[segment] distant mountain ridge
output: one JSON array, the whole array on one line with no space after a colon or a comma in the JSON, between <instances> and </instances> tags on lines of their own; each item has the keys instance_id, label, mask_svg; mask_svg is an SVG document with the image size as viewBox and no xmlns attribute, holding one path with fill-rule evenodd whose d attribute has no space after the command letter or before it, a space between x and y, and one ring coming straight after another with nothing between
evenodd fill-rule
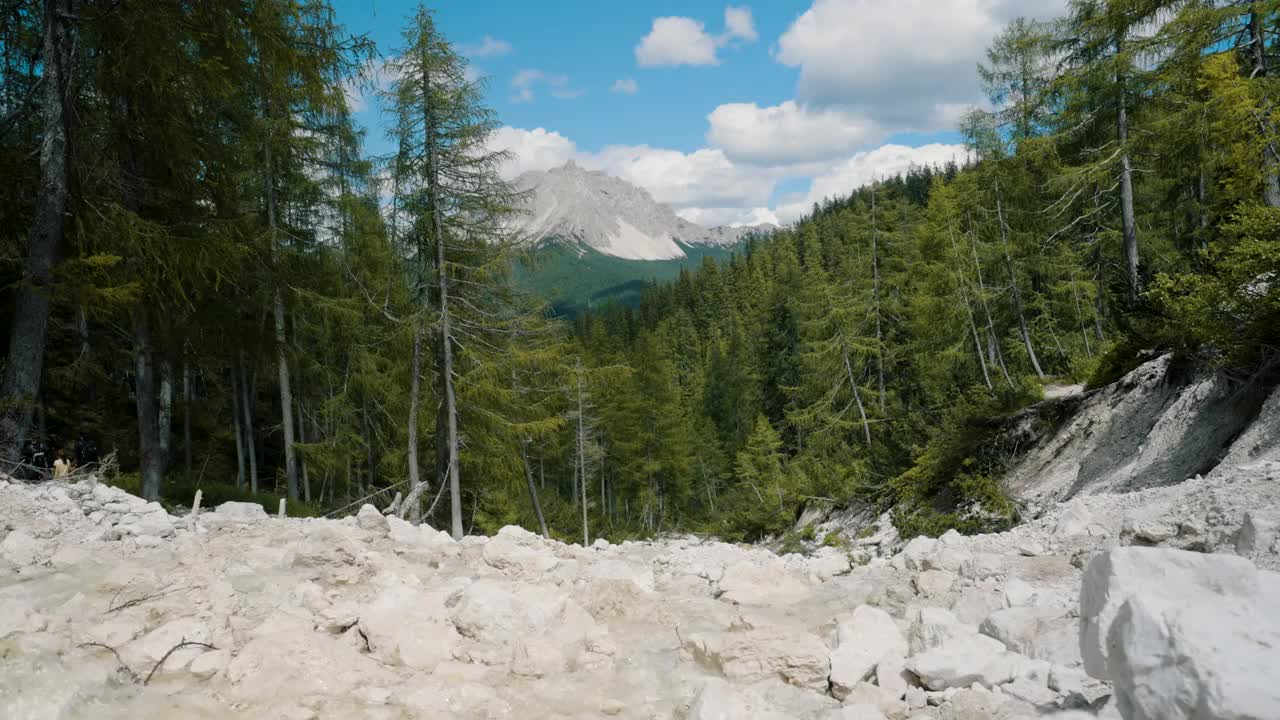
<instances>
[{"instance_id":1,"label":"distant mountain ridge","mask_svg":"<svg viewBox=\"0 0 1280 720\"><path fill-rule=\"evenodd\" d=\"M514 180L514 186L530 193L526 214L516 221L514 228L538 244L579 245L580 253L590 249L602 254L628 260L655 261L675 260L688 257L684 247L702 246L728 248L740 243L749 233L770 230L772 226L706 228L679 217L669 206L659 203L645 190L604 172L587 170L571 161L562 166L545 171L526 172Z\"/></svg>"}]
</instances>

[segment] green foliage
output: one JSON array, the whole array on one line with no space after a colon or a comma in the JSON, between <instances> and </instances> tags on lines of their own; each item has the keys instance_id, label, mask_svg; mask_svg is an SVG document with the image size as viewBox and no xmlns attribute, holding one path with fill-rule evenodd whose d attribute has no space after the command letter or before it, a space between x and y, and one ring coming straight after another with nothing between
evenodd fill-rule
<instances>
[{"instance_id":1,"label":"green foliage","mask_svg":"<svg viewBox=\"0 0 1280 720\"><path fill-rule=\"evenodd\" d=\"M1161 274L1152 288L1152 297L1168 314L1170 332L1183 350L1207 356L1214 364L1236 369L1250 370L1275 359L1280 350L1280 209L1246 202L1223 228L1224 240L1199 253L1200 271Z\"/></svg>"}]
</instances>

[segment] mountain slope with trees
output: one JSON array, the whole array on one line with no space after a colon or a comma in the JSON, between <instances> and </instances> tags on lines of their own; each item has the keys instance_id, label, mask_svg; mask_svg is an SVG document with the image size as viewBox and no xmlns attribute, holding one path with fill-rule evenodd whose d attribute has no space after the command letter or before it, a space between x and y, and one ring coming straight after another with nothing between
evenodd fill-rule
<instances>
[{"instance_id":1,"label":"mountain slope with trees","mask_svg":"<svg viewBox=\"0 0 1280 720\"><path fill-rule=\"evenodd\" d=\"M387 101L397 151L389 158L363 158L343 89L362 80L376 49L341 30L326 2L271 0L167 4L17 0L0 22L0 167L11 180L0 194L7 335L0 442L12 462L35 436L67 448L83 432L117 455L124 483L146 497L186 504L198 485L210 499L290 497L290 513L315 513L401 493L406 511L458 535L520 524L574 540L694 529L746 540L786 531L804 503L857 500L890 509L904 533L996 529L1016 520L996 481L1009 458L985 446L995 419L1038 399L1045 382L1114 379L1145 347L1173 347L1195 362L1247 377L1274 371L1280 321L1280 154L1280 1L1074 0L1056 23L1014 22L999 36L979 71L996 111L970 114L962 128L975 156L969 167L923 168L828 201L792 227L642 292L641 301L557 320L541 299L515 289L511 269L521 250L507 229L521 193L500 181L488 138L499 122L427 9L408 19Z\"/></svg>"}]
</instances>

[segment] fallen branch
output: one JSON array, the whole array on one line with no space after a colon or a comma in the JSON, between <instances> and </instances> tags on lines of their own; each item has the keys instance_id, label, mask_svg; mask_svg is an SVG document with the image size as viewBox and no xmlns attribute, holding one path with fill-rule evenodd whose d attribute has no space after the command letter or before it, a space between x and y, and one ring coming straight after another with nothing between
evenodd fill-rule
<instances>
[{"instance_id":1,"label":"fallen branch","mask_svg":"<svg viewBox=\"0 0 1280 720\"><path fill-rule=\"evenodd\" d=\"M109 614L121 611L128 608L136 606L148 601L159 598L177 591L183 588L174 588L171 586L167 586L154 593L141 596L130 600L118 605L114 605L116 595L123 590L123 588L114 595L112 601L113 605L111 605L105 614Z\"/></svg>"},{"instance_id":2,"label":"fallen branch","mask_svg":"<svg viewBox=\"0 0 1280 720\"><path fill-rule=\"evenodd\" d=\"M153 677L173 653L185 647L201 647L207 650L215 650L219 649L210 644L194 641L188 641L183 638L178 644L168 650L156 664L141 684L147 686Z\"/></svg>"},{"instance_id":3,"label":"fallen branch","mask_svg":"<svg viewBox=\"0 0 1280 720\"><path fill-rule=\"evenodd\" d=\"M124 662L115 648L102 643L94 642L88 642L80 644L80 647L92 647L101 648L111 652L117 661L120 669L127 673L131 680L136 684L139 680L137 674L127 665Z\"/></svg>"}]
</instances>

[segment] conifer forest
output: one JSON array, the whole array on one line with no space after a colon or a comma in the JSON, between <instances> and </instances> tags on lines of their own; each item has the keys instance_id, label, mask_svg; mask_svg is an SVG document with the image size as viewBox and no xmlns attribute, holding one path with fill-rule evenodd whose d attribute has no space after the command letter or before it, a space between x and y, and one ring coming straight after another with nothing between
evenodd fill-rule
<instances>
[{"instance_id":1,"label":"conifer forest","mask_svg":"<svg viewBox=\"0 0 1280 720\"><path fill-rule=\"evenodd\" d=\"M0 0L0 358L0 459L27 473L33 442L68 453L89 437L120 487L170 506L252 499L299 516L351 512L372 497L382 506L398 494L410 517L460 536L515 525L575 543L692 531L743 542L785 535L808 503L861 503L891 513L902 535L1004 530L1019 514L997 483L1007 460L989 441L1051 385L1110 383L1156 349L1176 351L1183 362L1245 376L1275 370L1280 340L1280 0L1073 0L1054 22L1012 21L992 43L976 72L990 103L962 120L969 157L845 190L786 227L745 240L732 254L643 289L639 301L604 304L567 316L514 280L516 265L538 250L514 229L525 198L499 171L510 158L491 141L503 120L484 104L484 82L438 28L430 6L405 19L400 45L386 48L344 30L326 0ZM347 90L377 85L395 152L367 155ZM375 60L392 80L378 84Z\"/></svg>"}]
</instances>

